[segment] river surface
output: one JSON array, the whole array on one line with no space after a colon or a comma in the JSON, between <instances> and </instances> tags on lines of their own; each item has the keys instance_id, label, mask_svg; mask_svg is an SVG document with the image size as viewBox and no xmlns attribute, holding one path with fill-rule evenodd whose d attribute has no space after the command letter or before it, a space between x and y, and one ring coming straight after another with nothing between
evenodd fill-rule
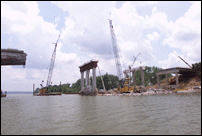
<instances>
[{"instance_id":1,"label":"river surface","mask_svg":"<svg viewBox=\"0 0 202 136\"><path fill-rule=\"evenodd\" d=\"M34 96L31 94L7 94L7 97L1 99L1 134L11 135L15 134L36 135L52 134L63 135L94 135L98 134L101 135L110 134L118 135L127 134L140 135L144 134L149 135L149 134L156 135L179 135L194 134L201 135L201 92L197 93L175 94L139 96L82 96L75 94L67 95L63 94L60 96Z\"/></svg>"}]
</instances>

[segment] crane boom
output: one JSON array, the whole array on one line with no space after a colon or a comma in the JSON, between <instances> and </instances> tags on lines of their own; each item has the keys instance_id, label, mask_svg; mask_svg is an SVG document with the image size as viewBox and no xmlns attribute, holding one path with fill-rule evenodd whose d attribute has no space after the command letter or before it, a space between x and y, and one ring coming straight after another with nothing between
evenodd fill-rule
<instances>
[{"instance_id":1,"label":"crane boom","mask_svg":"<svg viewBox=\"0 0 202 136\"><path fill-rule=\"evenodd\" d=\"M178 57L185 63L192 69L192 67L183 59L179 56Z\"/></svg>"},{"instance_id":2,"label":"crane boom","mask_svg":"<svg viewBox=\"0 0 202 136\"><path fill-rule=\"evenodd\" d=\"M132 64L132 65L129 66L129 69L132 68L132 67L134 64L137 58L141 53L140 53L135 57L134 55L134 60Z\"/></svg>"},{"instance_id":3,"label":"crane boom","mask_svg":"<svg viewBox=\"0 0 202 136\"><path fill-rule=\"evenodd\" d=\"M186 64L192 69L192 66L191 66L183 59L179 56L177 55L173 52L171 52L177 56Z\"/></svg>"},{"instance_id":4,"label":"crane boom","mask_svg":"<svg viewBox=\"0 0 202 136\"><path fill-rule=\"evenodd\" d=\"M115 61L117 72L117 73L119 80L121 80L123 76L122 73L122 69L119 56L118 48L115 34L113 29L112 20L109 19L110 30L111 34L112 43L114 55Z\"/></svg>"},{"instance_id":5,"label":"crane boom","mask_svg":"<svg viewBox=\"0 0 202 136\"><path fill-rule=\"evenodd\" d=\"M50 84L51 86L51 79L54 66L55 59L56 55L56 50L58 41L60 37L60 35L59 35L57 40L56 43L52 43L56 45L55 46L52 56L50 65L48 77L47 82L47 88Z\"/></svg>"}]
</instances>

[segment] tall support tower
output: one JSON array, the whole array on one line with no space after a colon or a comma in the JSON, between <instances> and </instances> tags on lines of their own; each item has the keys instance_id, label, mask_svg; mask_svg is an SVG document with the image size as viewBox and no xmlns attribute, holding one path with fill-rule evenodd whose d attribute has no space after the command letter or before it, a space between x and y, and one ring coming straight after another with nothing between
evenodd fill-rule
<instances>
[{"instance_id":1,"label":"tall support tower","mask_svg":"<svg viewBox=\"0 0 202 136\"><path fill-rule=\"evenodd\" d=\"M51 86L51 79L54 66L55 59L56 55L56 49L57 45L60 35L59 35L56 43L52 43L55 44L55 47L52 55L51 62L50 66L49 71L47 82L47 88L50 84Z\"/></svg>"},{"instance_id":2,"label":"tall support tower","mask_svg":"<svg viewBox=\"0 0 202 136\"><path fill-rule=\"evenodd\" d=\"M118 49L116 38L115 34L113 29L112 20L109 19L110 30L111 34L112 43L114 55L115 61L117 72L117 73L119 80L121 80L123 76L122 73L122 69L121 65L120 60Z\"/></svg>"}]
</instances>

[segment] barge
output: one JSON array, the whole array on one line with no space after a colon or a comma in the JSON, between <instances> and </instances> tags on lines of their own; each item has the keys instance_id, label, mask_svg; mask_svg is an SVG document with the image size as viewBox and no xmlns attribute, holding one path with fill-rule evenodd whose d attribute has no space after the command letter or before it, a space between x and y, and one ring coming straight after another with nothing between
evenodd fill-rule
<instances>
[{"instance_id":1,"label":"barge","mask_svg":"<svg viewBox=\"0 0 202 136\"><path fill-rule=\"evenodd\" d=\"M62 92L47 92L47 89L40 89L39 93L33 93L34 96L44 96L57 95L62 95Z\"/></svg>"}]
</instances>

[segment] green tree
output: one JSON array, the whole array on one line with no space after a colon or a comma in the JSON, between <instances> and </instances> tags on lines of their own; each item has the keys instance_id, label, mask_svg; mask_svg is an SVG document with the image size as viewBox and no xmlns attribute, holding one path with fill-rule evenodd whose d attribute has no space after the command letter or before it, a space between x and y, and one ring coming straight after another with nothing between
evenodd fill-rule
<instances>
[{"instance_id":1,"label":"green tree","mask_svg":"<svg viewBox=\"0 0 202 136\"><path fill-rule=\"evenodd\" d=\"M104 89L101 78L101 76L97 76L99 77L96 77L96 85L98 89Z\"/></svg>"},{"instance_id":2,"label":"green tree","mask_svg":"<svg viewBox=\"0 0 202 136\"><path fill-rule=\"evenodd\" d=\"M110 82L108 74L107 73L103 76L103 80L106 90L109 90L110 88Z\"/></svg>"},{"instance_id":3,"label":"green tree","mask_svg":"<svg viewBox=\"0 0 202 136\"><path fill-rule=\"evenodd\" d=\"M193 64L192 65L192 70L195 74L196 75L200 77L201 79L201 62Z\"/></svg>"},{"instance_id":4,"label":"green tree","mask_svg":"<svg viewBox=\"0 0 202 136\"><path fill-rule=\"evenodd\" d=\"M76 81L77 82L72 84L72 88L74 93L78 93L81 89L81 79L79 79ZM85 84L85 81L84 82Z\"/></svg>"}]
</instances>

